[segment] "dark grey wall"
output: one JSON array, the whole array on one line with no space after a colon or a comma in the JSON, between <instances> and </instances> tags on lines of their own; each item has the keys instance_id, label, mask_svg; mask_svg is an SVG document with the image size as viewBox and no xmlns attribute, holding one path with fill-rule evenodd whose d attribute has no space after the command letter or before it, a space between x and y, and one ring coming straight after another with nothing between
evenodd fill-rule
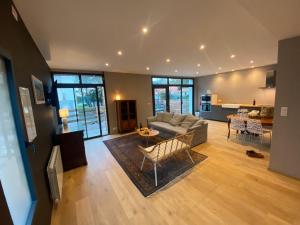
<instances>
[{"instance_id":1,"label":"dark grey wall","mask_svg":"<svg viewBox=\"0 0 300 225\"><path fill-rule=\"evenodd\" d=\"M268 66L245 70L231 72L214 75L205 76L196 78L195 81L197 88L195 93L196 97L195 103L196 105L195 110L199 110L200 97L202 94L206 94L206 90L211 90L212 93L218 95L218 98L222 100L222 103L231 103L248 104L252 104L254 97L256 100L257 105L274 105L275 97L275 89L259 89L259 87L265 86L266 71L271 70L276 68L275 64L270 66Z\"/></svg>"},{"instance_id":2,"label":"dark grey wall","mask_svg":"<svg viewBox=\"0 0 300 225\"><path fill-rule=\"evenodd\" d=\"M279 41L278 62L277 91L276 92L275 117L272 142L271 147L270 169L278 172L295 177L300 178L300 104L299 106L300 98L300 37ZM288 117L281 117L281 107L288 107Z\"/></svg>"},{"instance_id":3,"label":"dark grey wall","mask_svg":"<svg viewBox=\"0 0 300 225\"><path fill-rule=\"evenodd\" d=\"M117 133L117 122L115 98L118 93L122 99L132 100L136 100L137 104L137 111L138 125L140 122L146 125L146 118L153 115L152 100L151 77L148 75L134 74L116 73L110 72L104 72L106 88L107 103L109 117L110 133Z\"/></svg>"},{"instance_id":4,"label":"dark grey wall","mask_svg":"<svg viewBox=\"0 0 300 225\"><path fill-rule=\"evenodd\" d=\"M56 126L56 121L53 116L53 108L44 104L40 105L35 105L33 97L33 92L31 82L31 74L33 74L45 84L51 85L50 71L45 61L20 18L19 16L19 22L15 21L11 13L11 0L0 0L0 27L1 31L0 38L0 55L10 59L13 67L13 74L15 81L17 87L22 86L30 89L31 98L37 131L37 137L34 142L36 150L35 153L31 147L29 147L26 152L28 155L32 175L37 197L37 205L33 220L33 225L50 224L52 206L52 202L50 198L46 173L46 167L52 146L52 135ZM17 95L18 103L20 103L19 95Z\"/></svg>"}]
</instances>

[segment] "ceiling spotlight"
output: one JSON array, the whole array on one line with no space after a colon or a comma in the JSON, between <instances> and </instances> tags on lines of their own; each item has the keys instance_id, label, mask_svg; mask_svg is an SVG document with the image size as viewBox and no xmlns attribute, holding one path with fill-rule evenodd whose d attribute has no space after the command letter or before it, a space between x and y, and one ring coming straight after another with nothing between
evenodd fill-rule
<instances>
[{"instance_id":1,"label":"ceiling spotlight","mask_svg":"<svg viewBox=\"0 0 300 225\"><path fill-rule=\"evenodd\" d=\"M148 28L147 27L143 27L142 30L143 34L147 34L148 32Z\"/></svg>"},{"instance_id":2,"label":"ceiling spotlight","mask_svg":"<svg viewBox=\"0 0 300 225\"><path fill-rule=\"evenodd\" d=\"M179 71L176 69L175 72L176 73Z\"/></svg>"},{"instance_id":3,"label":"ceiling spotlight","mask_svg":"<svg viewBox=\"0 0 300 225\"><path fill-rule=\"evenodd\" d=\"M198 64L197 63L197 67L200 67L202 65Z\"/></svg>"},{"instance_id":4,"label":"ceiling spotlight","mask_svg":"<svg viewBox=\"0 0 300 225\"><path fill-rule=\"evenodd\" d=\"M120 56L123 54L121 50L120 50L116 53Z\"/></svg>"},{"instance_id":5,"label":"ceiling spotlight","mask_svg":"<svg viewBox=\"0 0 300 225\"><path fill-rule=\"evenodd\" d=\"M105 63L105 66L108 67L109 67L109 63Z\"/></svg>"},{"instance_id":6,"label":"ceiling spotlight","mask_svg":"<svg viewBox=\"0 0 300 225\"><path fill-rule=\"evenodd\" d=\"M146 70L149 71L150 69L150 67L146 67Z\"/></svg>"},{"instance_id":7,"label":"ceiling spotlight","mask_svg":"<svg viewBox=\"0 0 300 225\"><path fill-rule=\"evenodd\" d=\"M203 43L200 47L200 50L204 50L205 49L205 45Z\"/></svg>"},{"instance_id":8,"label":"ceiling spotlight","mask_svg":"<svg viewBox=\"0 0 300 225\"><path fill-rule=\"evenodd\" d=\"M219 70L222 70L222 67L218 67Z\"/></svg>"},{"instance_id":9,"label":"ceiling spotlight","mask_svg":"<svg viewBox=\"0 0 300 225\"><path fill-rule=\"evenodd\" d=\"M255 62L252 60L249 62L252 64Z\"/></svg>"},{"instance_id":10,"label":"ceiling spotlight","mask_svg":"<svg viewBox=\"0 0 300 225\"><path fill-rule=\"evenodd\" d=\"M233 72L236 70L234 69L230 70Z\"/></svg>"},{"instance_id":11,"label":"ceiling spotlight","mask_svg":"<svg viewBox=\"0 0 300 225\"><path fill-rule=\"evenodd\" d=\"M236 57L237 56L233 54L229 57L232 59Z\"/></svg>"},{"instance_id":12,"label":"ceiling spotlight","mask_svg":"<svg viewBox=\"0 0 300 225\"><path fill-rule=\"evenodd\" d=\"M168 63L171 61L168 57L166 60L167 64Z\"/></svg>"},{"instance_id":13,"label":"ceiling spotlight","mask_svg":"<svg viewBox=\"0 0 300 225\"><path fill-rule=\"evenodd\" d=\"M198 75L199 73L197 70L196 74Z\"/></svg>"}]
</instances>

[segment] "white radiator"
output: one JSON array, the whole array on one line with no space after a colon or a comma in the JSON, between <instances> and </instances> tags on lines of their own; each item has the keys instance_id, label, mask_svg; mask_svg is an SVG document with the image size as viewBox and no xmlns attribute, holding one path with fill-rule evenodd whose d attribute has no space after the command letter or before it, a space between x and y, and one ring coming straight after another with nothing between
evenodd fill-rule
<instances>
[{"instance_id":1,"label":"white radiator","mask_svg":"<svg viewBox=\"0 0 300 225\"><path fill-rule=\"evenodd\" d=\"M57 202L61 199L62 195L63 175L63 168L62 163L60 150L60 146L54 146L52 150L51 156L47 167L47 170L49 181L51 192L52 199L56 202Z\"/></svg>"}]
</instances>

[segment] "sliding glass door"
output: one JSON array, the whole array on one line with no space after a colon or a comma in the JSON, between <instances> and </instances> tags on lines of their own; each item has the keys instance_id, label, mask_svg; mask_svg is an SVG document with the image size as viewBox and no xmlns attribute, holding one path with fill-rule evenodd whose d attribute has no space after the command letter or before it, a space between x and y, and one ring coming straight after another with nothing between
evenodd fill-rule
<instances>
[{"instance_id":1,"label":"sliding glass door","mask_svg":"<svg viewBox=\"0 0 300 225\"><path fill-rule=\"evenodd\" d=\"M182 105L181 98L181 87L179 86L169 86L169 111L173 113L180 114L181 114L181 103Z\"/></svg>"},{"instance_id":2,"label":"sliding glass door","mask_svg":"<svg viewBox=\"0 0 300 225\"><path fill-rule=\"evenodd\" d=\"M69 78L67 73L62 75L58 74L54 74L54 80L59 81L57 90L58 96L59 105L58 109L68 109L69 113L68 120L68 126L72 128L77 127L84 130L84 138L90 138L97 137L108 134L108 127L106 106L105 95L105 89L103 85L102 77L94 75L69 75ZM78 81L77 79L70 80L72 76L77 76L79 77ZM72 83L66 83L67 81ZM67 78L62 78L62 76Z\"/></svg>"},{"instance_id":3,"label":"sliding glass door","mask_svg":"<svg viewBox=\"0 0 300 225\"><path fill-rule=\"evenodd\" d=\"M167 89L166 87L160 88L157 87L153 89L154 95L154 105L155 115L158 112L165 112L167 109Z\"/></svg>"},{"instance_id":4,"label":"sliding glass door","mask_svg":"<svg viewBox=\"0 0 300 225\"><path fill-rule=\"evenodd\" d=\"M193 114L194 106L193 101L194 103L194 92L193 79L189 78L178 78L156 77L152 77L153 99L154 104L153 108L154 115L158 112L169 111L178 114Z\"/></svg>"}]
</instances>

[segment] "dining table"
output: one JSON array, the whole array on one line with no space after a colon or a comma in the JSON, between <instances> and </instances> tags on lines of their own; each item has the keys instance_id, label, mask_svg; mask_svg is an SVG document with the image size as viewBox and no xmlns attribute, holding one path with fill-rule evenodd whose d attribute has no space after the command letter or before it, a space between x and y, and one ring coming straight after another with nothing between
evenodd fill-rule
<instances>
[{"instance_id":1,"label":"dining table","mask_svg":"<svg viewBox=\"0 0 300 225\"><path fill-rule=\"evenodd\" d=\"M233 118L237 118L244 119L245 124L247 127L247 120L251 119L255 119L260 120L263 127L269 127L269 128L273 126L273 118L271 117L260 117L256 118L242 117L240 115L236 114L229 114L228 116L227 114L228 126L228 132L227 139L231 138L230 137L230 129L231 119Z\"/></svg>"}]
</instances>

